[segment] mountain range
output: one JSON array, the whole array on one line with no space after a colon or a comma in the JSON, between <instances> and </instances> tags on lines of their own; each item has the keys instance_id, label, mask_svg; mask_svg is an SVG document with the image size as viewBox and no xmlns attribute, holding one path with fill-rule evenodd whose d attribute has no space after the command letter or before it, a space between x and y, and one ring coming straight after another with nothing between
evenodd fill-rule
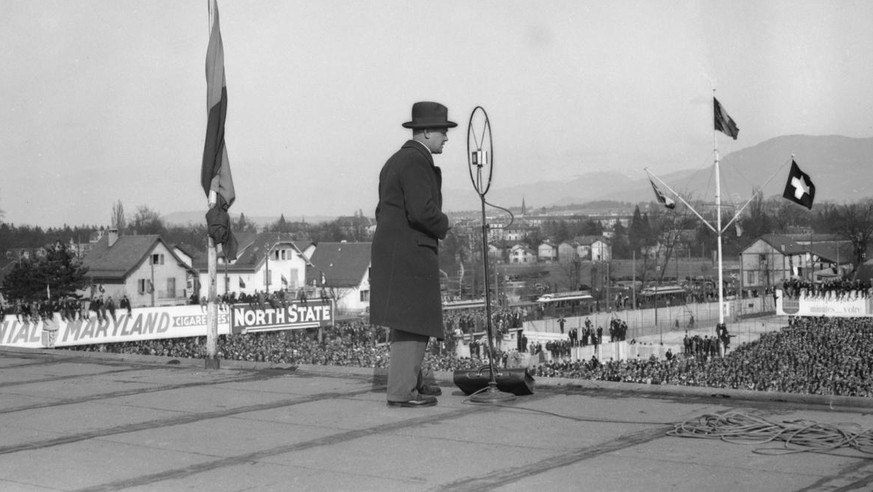
<instances>
[{"instance_id":1,"label":"mountain range","mask_svg":"<svg viewBox=\"0 0 873 492\"><path fill-rule=\"evenodd\" d=\"M850 202L873 196L863 183L873 183L873 138L855 138L840 136L818 136L792 135L776 137L758 144L720 157L719 162L721 180L720 185L723 202L743 202L751 197L754 189L763 187L763 197L781 196L786 184L792 157L803 171L809 175L816 187L815 201ZM633 203L654 200L655 196L642 165L637 176L629 176L625 173L607 170L588 173L566 181L544 181L504 188L493 188L486 196L488 202L507 207L519 207L523 199L528 207L544 207L577 204L600 200L624 201ZM714 162L713 158L702 167L660 174L657 169L648 169L685 199L694 198L712 202L715 193ZM444 190L444 202L450 210L478 210L481 206L478 196L469 190Z\"/></svg>"},{"instance_id":2,"label":"mountain range","mask_svg":"<svg viewBox=\"0 0 873 492\"><path fill-rule=\"evenodd\" d=\"M852 202L873 196L863 183L873 183L873 138L855 138L835 135L824 136L791 135L778 137L719 157L722 202L740 203L750 198L754 189L763 188L763 197L780 196L785 187L792 158L809 177L816 186L815 203L826 201L839 203ZM566 181L541 181L503 188L493 187L486 196L487 201L504 207L519 207L523 199L528 207L564 206L602 200L623 201L633 203L654 200L655 196L646 173L642 166L636 176L608 169L587 173ZM659 174L657 169L648 169L686 199L714 200L714 157L701 167ZM450 211L479 210L481 205L478 195L470 189L448 189L443 192L445 208ZM168 224L194 223L203 221L203 212L177 212L163 217ZM278 217L246 217L260 226L276 221ZM308 222L328 221L335 217L305 217Z\"/></svg>"}]
</instances>

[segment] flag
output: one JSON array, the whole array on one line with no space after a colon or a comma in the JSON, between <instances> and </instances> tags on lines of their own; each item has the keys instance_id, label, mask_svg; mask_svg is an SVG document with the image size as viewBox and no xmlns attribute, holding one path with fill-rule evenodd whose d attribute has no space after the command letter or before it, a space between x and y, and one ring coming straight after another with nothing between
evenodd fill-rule
<instances>
[{"instance_id":1,"label":"flag","mask_svg":"<svg viewBox=\"0 0 873 492\"><path fill-rule=\"evenodd\" d=\"M239 288L242 289L246 288L246 285L242 278L240 276L239 281Z\"/></svg>"},{"instance_id":2,"label":"flag","mask_svg":"<svg viewBox=\"0 0 873 492\"><path fill-rule=\"evenodd\" d=\"M288 281L286 277L285 277L283 273L281 276L281 281L282 285L287 287L288 283Z\"/></svg>"},{"instance_id":3,"label":"flag","mask_svg":"<svg viewBox=\"0 0 873 492\"><path fill-rule=\"evenodd\" d=\"M210 225L215 223L220 225L213 230L221 231L229 221L227 210L235 200L235 192L225 142L225 125L227 105L227 96L225 76L223 46L220 31L218 6L216 0L209 0L210 34L206 58L207 101L208 118L201 172L201 185L208 198L210 191L216 191L215 211L207 219ZM221 244L224 255L227 260L236 259L237 242L228 226L225 233L212 236L216 244Z\"/></svg>"},{"instance_id":4,"label":"flag","mask_svg":"<svg viewBox=\"0 0 873 492\"><path fill-rule=\"evenodd\" d=\"M656 195L657 200L663 204L666 208L671 209L675 209L675 205L676 205L674 200L666 196L657 186L650 177L650 182Z\"/></svg>"},{"instance_id":5,"label":"flag","mask_svg":"<svg viewBox=\"0 0 873 492\"><path fill-rule=\"evenodd\" d=\"M723 108L716 98L713 98L714 104L714 129L722 132L730 136L736 141L739 130L736 124Z\"/></svg>"},{"instance_id":6,"label":"flag","mask_svg":"<svg viewBox=\"0 0 873 492\"><path fill-rule=\"evenodd\" d=\"M793 159L792 164L786 185L783 193L783 197L807 208L811 210L815 195L815 186L809 176L800 170L799 167Z\"/></svg>"}]
</instances>

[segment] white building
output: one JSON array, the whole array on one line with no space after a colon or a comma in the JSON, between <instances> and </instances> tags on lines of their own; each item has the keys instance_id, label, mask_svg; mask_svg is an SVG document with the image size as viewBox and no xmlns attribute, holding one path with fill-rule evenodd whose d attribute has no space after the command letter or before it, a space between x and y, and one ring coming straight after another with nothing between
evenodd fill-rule
<instances>
[{"instance_id":1,"label":"white building","mask_svg":"<svg viewBox=\"0 0 873 492\"><path fill-rule=\"evenodd\" d=\"M828 240L815 242L811 244L802 244L789 236L774 234L764 234L741 251L742 284L744 289L754 289L781 288L784 281L790 278L798 278L813 281L818 281L844 274L852 270L852 245L846 241L838 241Z\"/></svg>"},{"instance_id":2,"label":"white building","mask_svg":"<svg viewBox=\"0 0 873 492\"><path fill-rule=\"evenodd\" d=\"M82 261L83 265L88 268L87 277L92 284L91 288L81 293L87 297L103 297L105 301L111 296L117 307L121 298L126 295L133 307L185 305L191 293L187 287L188 281L195 273L159 235L143 235L119 236L116 230L112 229L95 243Z\"/></svg>"},{"instance_id":3,"label":"white building","mask_svg":"<svg viewBox=\"0 0 873 492\"><path fill-rule=\"evenodd\" d=\"M229 293L245 293L285 291L294 292L304 286L306 279L306 264L315 247L311 242L296 242L290 234L274 233L258 233L260 234L242 235L238 237L239 246L237 259L227 263L219 256L216 274L217 278L216 289L219 296ZM200 298L207 295L206 289L208 285L208 267L205 255L195 259L194 264L199 274Z\"/></svg>"},{"instance_id":4,"label":"white building","mask_svg":"<svg viewBox=\"0 0 873 492\"><path fill-rule=\"evenodd\" d=\"M509 262L512 264L531 264L536 262L536 256L533 250L524 244L519 243L511 247L509 254Z\"/></svg>"},{"instance_id":5,"label":"white building","mask_svg":"<svg viewBox=\"0 0 873 492\"><path fill-rule=\"evenodd\" d=\"M577 244L577 253L579 258L584 260L599 261L611 261L612 258L611 249L605 237L599 236L581 236L574 239Z\"/></svg>"},{"instance_id":6,"label":"white building","mask_svg":"<svg viewBox=\"0 0 873 492\"><path fill-rule=\"evenodd\" d=\"M318 244L311 258L310 264L306 270L306 280L307 286L315 287L320 295L325 295L335 300L337 311L345 314L360 313L369 310L370 296L370 273L371 242L352 243L348 242L323 242Z\"/></svg>"}]
</instances>

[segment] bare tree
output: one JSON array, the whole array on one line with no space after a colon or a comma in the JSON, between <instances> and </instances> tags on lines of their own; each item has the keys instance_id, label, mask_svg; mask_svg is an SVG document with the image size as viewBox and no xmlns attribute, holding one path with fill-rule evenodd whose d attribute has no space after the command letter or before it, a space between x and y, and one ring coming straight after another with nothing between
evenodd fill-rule
<instances>
[{"instance_id":1,"label":"bare tree","mask_svg":"<svg viewBox=\"0 0 873 492\"><path fill-rule=\"evenodd\" d=\"M122 203L119 199L113 206L112 209L111 222L111 226L117 230L120 235L126 227L126 221L124 213L124 208Z\"/></svg>"},{"instance_id":2,"label":"bare tree","mask_svg":"<svg viewBox=\"0 0 873 492\"><path fill-rule=\"evenodd\" d=\"M853 250L853 265L856 276L860 266L866 259L866 251L873 238L873 199L867 199L861 202L848 204L841 207L838 214L836 228L839 234L851 242Z\"/></svg>"},{"instance_id":3,"label":"bare tree","mask_svg":"<svg viewBox=\"0 0 873 492\"><path fill-rule=\"evenodd\" d=\"M142 235L153 234L164 234L166 230L163 220L159 213L151 209L145 205L140 205L137 209L130 226L134 233Z\"/></svg>"},{"instance_id":4,"label":"bare tree","mask_svg":"<svg viewBox=\"0 0 873 492\"><path fill-rule=\"evenodd\" d=\"M803 225L805 221L808 222L808 218L804 215L804 209L801 207L780 197L774 197L770 199L768 206L772 212L771 216L774 224L774 229L781 233L788 233L794 228Z\"/></svg>"}]
</instances>

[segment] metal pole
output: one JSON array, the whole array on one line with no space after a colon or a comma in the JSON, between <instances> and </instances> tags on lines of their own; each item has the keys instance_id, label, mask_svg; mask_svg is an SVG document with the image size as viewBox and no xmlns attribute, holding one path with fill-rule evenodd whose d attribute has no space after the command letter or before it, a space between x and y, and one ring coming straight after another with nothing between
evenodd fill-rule
<instances>
[{"instance_id":1,"label":"metal pole","mask_svg":"<svg viewBox=\"0 0 873 492\"><path fill-rule=\"evenodd\" d=\"M489 368L491 372L492 381L494 378L494 367L493 360L494 356L493 345L493 338L491 314L490 293L490 286L488 272L487 225L485 211L485 200L482 196L481 205L482 227L483 274L485 294L486 322L487 330L489 341Z\"/></svg>"},{"instance_id":2,"label":"metal pole","mask_svg":"<svg viewBox=\"0 0 873 492\"><path fill-rule=\"evenodd\" d=\"M155 294L154 271L154 252L150 256L150 268L151 276L150 280L151 284L151 307L155 307Z\"/></svg>"}]
</instances>

